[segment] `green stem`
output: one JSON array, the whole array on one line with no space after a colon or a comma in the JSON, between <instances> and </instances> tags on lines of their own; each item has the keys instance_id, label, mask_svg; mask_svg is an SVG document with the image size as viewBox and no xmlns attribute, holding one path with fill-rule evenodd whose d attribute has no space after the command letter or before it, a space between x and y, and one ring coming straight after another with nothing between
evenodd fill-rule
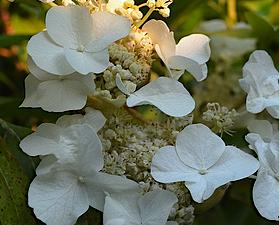
<instances>
[{"instance_id":1,"label":"green stem","mask_svg":"<svg viewBox=\"0 0 279 225\"><path fill-rule=\"evenodd\" d=\"M139 28L147 21L147 20L153 12L155 9L155 7L152 7L152 9L151 7L147 13L138 24L135 25Z\"/></svg>"}]
</instances>

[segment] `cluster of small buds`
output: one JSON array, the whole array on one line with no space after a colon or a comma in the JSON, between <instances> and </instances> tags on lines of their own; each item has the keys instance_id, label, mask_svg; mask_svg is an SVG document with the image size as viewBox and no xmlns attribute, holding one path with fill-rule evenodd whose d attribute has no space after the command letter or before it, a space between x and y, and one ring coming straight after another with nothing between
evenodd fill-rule
<instances>
[{"instance_id":1,"label":"cluster of small buds","mask_svg":"<svg viewBox=\"0 0 279 225\"><path fill-rule=\"evenodd\" d=\"M169 5L174 1L170 0L149 0L145 3L136 6L134 0L125 0L122 4L115 8L114 11L116 14L124 16L129 18L131 22L135 25L142 24L143 20L144 20L149 17L150 14L154 11L158 11L160 15L164 17L168 17L170 16L170 12ZM149 7L149 12L148 12L145 17L144 15L140 10L140 9L145 6Z\"/></svg>"},{"instance_id":2,"label":"cluster of small buds","mask_svg":"<svg viewBox=\"0 0 279 225\"><path fill-rule=\"evenodd\" d=\"M218 103L208 103L207 106L207 111L203 113L202 119L207 122L212 123L210 124L214 127L212 129L218 133L222 133L225 132L229 134L230 134L231 130L230 130L233 126L236 118L240 114L234 109L230 110L226 107L224 106L220 106L220 104Z\"/></svg>"},{"instance_id":3,"label":"cluster of small buds","mask_svg":"<svg viewBox=\"0 0 279 225\"><path fill-rule=\"evenodd\" d=\"M134 39L130 36L121 41L121 43L114 43L109 47L110 63L108 67L101 76L97 76L95 80L97 89L96 90L95 95L105 97L109 99L116 99L120 97L125 97L125 95L118 89L116 80L119 78L129 92L129 93L133 93L136 89L142 86L148 82L150 78L150 73L151 65L153 61L152 57L154 53L154 48L151 42L146 36L146 35L139 37L136 34ZM145 45L145 48L141 47Z\"/></svg>"},{"instance_id":4,"label":"cluster of small buds","mask_svg":"<svg viewBox=\"0 0 279 225\"><path fill-rule=\"evenodd\" d=\"M136 122L126 111L118 110L112 116L108 118L106 124L99 133L100 139L102 140L105 158L105 163L103 171L110 174L125 176L130 179L134 180L141 184L142 188L146 192L157 189L166 189L174 192L178 197L179 201L175 206L171 213L170 218L174 219L182 225L187 225L193 223L193 213L192 206L190 204L191 197L186 188L185 185L179 183L171 184L161 184L156 182L152 177L150 173L150 169L153 156L161 147L175 143L176 136L183 128L192 122L192 117L173 118L167 117L163 122L145 123Z\"/></svg>"},{"instance_id":5,"label":"cluster of small buds","mask_svg":"<svg viewBox=\"0 0 279 225\"><path fill-rule=\"evenodd\" d=\"M153 61L154 51L154 46L151 39L146 33L139 29L135 29L131 31L129 35L120 41L121 44L127 48L129 52L133 52L137 58L139 62L145 63L149 65L151 65Z\"/></svg>"},{"instance_id":6,"label":"cluster of small buds","mask_svg":"<svg viewBox=\"0 0 279 225\"><path fill-rule=\"evenodd\" d=\"M130 19L130 20L133 24L137 23L143 18L143 14L140 10L140 7L136 5L135 4L134 0L124 0L126 1L122 1L115 7L113 7L114 14L115 13L119 15L124 16Z\"/></svg>"},{"instance_id":7,"label":"cluster of small buds","mask_svg":"<svg viewBox=\"0 0 279 225\"><path fill-rule=\"evenodd\" d=\"M144 53L139 54L138 52L134 51L129 51L128 48L122 45L117 44L113 44L109 47L110 61L110 62L114 64L115 65L120 65L123 69L128 70L129 70L132 75L131 80L140 86L148 82L149 80L149 73L151 68L152 58L152 54L148 54L151 57L145 56L149 58L145 58L139 56Z\"/></svg>"},{"instance_id":8,"label":"cluster of small buds","mask_svg":"<svg viewBox=\"0 0 279 225\"><path fill-rule=\"evenodd\" d=\"M194 208L190 203L189 193L185 186L183 182L178 182L176 183L170 184L166 184L165 186L166 190L168 190L174 192L177 196L179 200L179 202L175 204L170 215L170 220L175 220L179 225L183 225L192 224L194 220Z\"/></svg>"}]
</instances>

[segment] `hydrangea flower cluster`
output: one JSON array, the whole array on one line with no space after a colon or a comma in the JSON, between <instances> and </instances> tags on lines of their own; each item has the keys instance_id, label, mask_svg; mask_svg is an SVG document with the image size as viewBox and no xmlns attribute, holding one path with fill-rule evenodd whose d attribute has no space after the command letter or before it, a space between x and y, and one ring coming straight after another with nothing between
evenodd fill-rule
<instances>
[{"instance_id":1,"label":"hydrangea flower cluster","mask_svg":"<svg viewBox=\"0 0 279 225\"><path fill-rule=\"evenodd\" d=\"M204 115L205 120L216 123L219 130L210 129L202 124L193 124L192 112L195 108L195 101L189 92L179 80L186 70L192 74L196 81L202 81L207 78L208 69L206 64L210 57L209 38L203 34L192 34L182 38L177 45L173 34L163 20L147 20L154 11L165 17L169 17L171 0L148 0L140 5L136 5L133 0L109 0L107 4L100 1L72 0L63 0L62 5L50 8L46 16L46 29L30 39L27 45L29 74L25 81L26 95L21 107L39 107L50 112L63 112L73 110L80 110L81 114L66 115L59 118L55 124L47 123L41 124L35 132L22 140L20 146L24 152L31 156L40 156L41 161L36 170L36 177L31 183L28 195L29 206L33 208L36 217L48 225L72 225L91 207L103 212L103 225L137 224L142 225L185 225L192 224L194 216L191 200L201 203L210 198L218 188L231 182L251 176L259 169L253 193L255 205L261 214L268 219L278 220L279 207L277 203L271 204L269 200L278 194L276 189L267 195L263 195L263 185L278 185L278 169L276 165L278 146L278 136L276 132L263 137L259 134L249 134L246 139L257 153L259 161L251 155L234 146L226 146L223 140L214 133L228 132L238 114L216 103ZM277 118L278 82L278 74L266 52L256 51L251 56L244 68L244 77L240 82L243 89L248 93L247 102L247 110L256 114L266 108L271 115ZM152 63L160 59L166 67L165 73L156 78L152 74ZM155 112L155 119L148 119L141 113L142 105L146 105L151 112ZM141 7L147 7L148 11L145 16L141 11ZM47 3L54 1L41 1Z\"/></svg>"}]
</instances>

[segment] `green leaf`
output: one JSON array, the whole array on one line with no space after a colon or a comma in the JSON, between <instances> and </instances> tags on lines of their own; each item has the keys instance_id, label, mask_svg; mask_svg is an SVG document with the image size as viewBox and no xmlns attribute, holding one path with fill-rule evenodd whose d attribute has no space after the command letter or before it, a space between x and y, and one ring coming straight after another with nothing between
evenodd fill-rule
<instances>
[{"instance_id":1,"label":"green leaf","mask_svg":"<svg viewBox=\"0 0 279 225\"><path fill-rule=\"evenodd\" d=\"M19 147L19 143L21 139L22 139L32 132L31 129L11 124L5 121L0 118L0 138L1 136L6 139L5 140L6 143L9 147L10 151L9 153L15 157L18 161L25 173L28 177L30 181L34 178L35 174L35 169L38 163L38 161L36 158L32 158L25 154Z\"/></svg>"},{"instance_id":2,"label":"green leaf","mask_svg":"<svg viewBox=\"0 0 279 225\"><path fill-rule=\"evenodd\" d=\"M17 45L23 43L25 41L29 40L31 36L32 35L0 35L0 47L3 48L8 47L13 45Z\"/></svg>"},{"instance_id":3,"label":"green leaf","mask_svg":"<svg viewBox=\"0 0 279 225\"><path fill-rule=\"evenodd\" d=\"M13 102L15 99L11 97L8 97L0 96L0 105L2 105L8 103Z\"/></svg>"},{"instance_id":4,"label":"green leaf","mask_svg":"<svg viewBox=\"0 0 279 225\"><path fill-rule=\"evenodd\" d=\"M278 41L279 39L274 28L273 28L271 24L269 24L266 20L259 16L251 12L247 12L249 13L246 13L246 17L253 30L253 33L258 37L259 43L259 47L264 48L269 47L274 41Z\"/></svg>"},{"instance_id":5,"label":"green leaf","mask_svg":"<svg viewBox=\"0 0 279 225\"><path fill-rule=\"evenodd\" d=\"M26 195L29 184L28 179L16 159L12 156L10 148L6 143L4 139L0 139L0 223L3 225L20 225L22 224L35 225L36 223L32 215L32 211L27 204L27 199Z\"/></svg>"}]
</instances>

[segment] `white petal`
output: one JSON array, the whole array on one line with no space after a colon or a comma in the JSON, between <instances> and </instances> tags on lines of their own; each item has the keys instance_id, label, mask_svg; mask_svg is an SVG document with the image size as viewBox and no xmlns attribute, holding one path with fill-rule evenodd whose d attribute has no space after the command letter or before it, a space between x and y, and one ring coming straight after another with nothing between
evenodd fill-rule
<instances>
[{"instance_id":1,"label":"white petal","mask_svg":"<svg viewBox=\"0 0 279 225\"><path fill-rule=\"evenodd\" d=\"M260 135L263 138L271 139L273 135L273 127L271 123L269 121L265 120L251 120L248 124L248 130L252 133L256 133Z\"/></svg>"},{"instance_id":2,"label":"white petal","mask_svg":"<svg viewBox=\"0 0 279 225\"><path fill-rule=\"evenodd\" d=\"M207 190L205 191L203 199L205 200L210 197L217 188L231 181L239 180L247 177L251 175L257 171L259 167L258 161L252 156L232 146L226 146L225 151L219 160L212 167L208 169L208 172L204 176L207 181Z\"/></svg>"},{"instance_id":3,"label":"white petal","mask_svg":"<svg viewBox=\"0 0 279 225\"><path fill-rule=\"evenodd\" d=\"M264 102L264 98L263 97L259 97L255 89L251 88L247 96L246 103L246 107L248 112L254 113L258 113L262 112L265 108L266 106Z\"/></svg>"},{"instance_id":4,"label":"white petal","mask_svg":"<svg viewBox=\"0 0 279 225\"><path fill-rule=\"evenodd\" d=\"M245 136L245 140L250 144L249 147L250 148L254 150L257 153L260 163L266 166L268 165L268 162L266 160L266 152L269 151L268 147L268 143L265 143L264 141L259 134L251 133L250 133Z\"/></svg>"},{"instance_id":5,"label":"white petal","mask_svg":"<svg viewBox=\"0 0 279 225\"><path fill-rule=\"evenodd\" d=\"M68 162L74 169L78 169L79 173L87 175L93 172L99 171L103 168L104 162L102 148L102 144L95 130L92 129L90 125L84 124L77 124L66 128L61 136L60 141L64 147L62 152L57 152L56 154L58 159L63 163Z\"/></svg>"},{"instance_id":6,"label":"white petal","mask_svg":"<svg viewBox=\"0 0 279 225\"><path fill-rule=\"evenodd\" d=\"M97 132L103 127L106 121L106 119L103 114L99 111L88 107L85 109L86 113L84 116L80 114L70 115L65 115L61 117L57 120L56 124L60 126L65 127L75 124L84 124L84 123L88 124Z\"/></svg>"},{"instance_id":7,"label":"white petal","mask_svg":"<svg viewBox=\"0 0 279 225\"><path fill-rule=\"evenodd\" d=\"M37 129L37 131L30 135L29 135L22 140L20 144L21 149L27 154L31 156L44 155L52 154L56 151L61 148L60 144L59 143L59 137L62 131L60 127L54 124L46 123L40 125Z\"/></svg>"},{"instance_id":8,"label":"white petal","mask_svg":"<svg viewBox=\"0 0 279 225\"><path fill-rule=\"evenodd\" d=\"M87 190L90 201L90 206L99 210L102 211L104 210L104 206L106 193L111 194L118 194L139 191L139 185L135 182L131 180L122 177L99 172L94 176L87 177L88 181L88 188Z\"/></svg>"},{"instance_id":9,"label":"white petal","mask_svg":"<svg viewBox=\"0 0 279 225\"><path fill-rule=\"evenodd\" d=\"M122 8L124 4L125 0L116 0L118 1L113 0L109 0L107 4L106 5L107 10L111 12L115 13L115 10L119 8Z\"/></svg>"},{"instance_id":10,"label":"white petal","mask_svg":"<svg viewBox=\"0 0 279 225\"><path fill-rule=\"evenodd\" d=\"M198 170L205 169L209 168L217 162L223 153L225 149L225 144L220 137L213 133L209 128L202 124L194 124L188 126L181 131L177 136L176 145L176 150L179 157L185 164L189 166Z\"/></svg>"},{"instance_id":11,"label":"white petal","mask_svg":"<svg viewBox=\"0 0 279 225\"><path fill-rule=\"evenodd\" d=\"M39 68L35 63L33 59L29 56L28 57L27 61L28 67L28 68L31 74L41 81L53 79L56 79L57 77L57 75L52 74L45 71Z\"/></svg>"},{"instance_id":12,"label":"white petal","mask_svg":"<svg viewBox=\"0 0 279 225\"><path fill-rule=\"evenodd\" d=\"M155 225L164 224L166 223L169 216L171 210L173 206L178 200L175 194L169 191L161 190L154 190L156 191L149 192L139 199L138 204L140 209L142 221L142 224Z\"/></svg>"},{"instance_id":13,"label":"white petal","mask_svg":"<svg viewBox=\"0 0 279 225\"><path fill-rule=\"evenodd\" d=\"M49 173L53 167L55 167L57 160L57 158L53 155L48 155L46 156L41 156L40 158L42 159L40 163L36 169L36 174L39 175L43 175Z\"/></svg>"},{"instance_id":14,"label":"white petal","mask_svg":"<svg viewBox=\"0 0 279 225\"><path fill-rule=\"evenodd\" d=\"M140 194L136 192L135 193L123 194L107 196L105 200L104 215L104 225L107 225L112 224L117 221L121 222L123 222L119 224L141 224L140 209L139 211L138 201Z\"/></svg>"},{"instance_id":15,"label":"white petal","mask_svg":"<svg viewBox=\"0 0 279 225\"><path fill-rule=\"evenodd\" d=\"M181 39L177 45L176 48L176 55L183 56L185 57L193 60L200 64L204 64L205 63L209 60L210 56L210 48L209 44L210 40L206 35L200 34L192 34Z\"/></svg>"},{"instance_id":16,"label":"white petal","mask_svg":"<svg viewBox=\"0 0 279 225\"><path fill-rule=\"evenodd\" d=\"M92 72L95 73L100 73L102 72L108 67L109 63L109 56L107 48L99 52L89 52L83 51L85 52L80 52L76 50L69 49L65 49L65 55L67 60L74 69L78 72L85 75Z\"/></svg>"},{"instance_id":17,"label":"white petal","mask_svg":"<svg viewBox=\"0 0 279 225\"><path fill-rule=\"evenodd\" d=\"M279 119L279 105L274 106L268 107L267 108L268 113L274 118L277 119Z\"/></svg>"},{"instance_id":18,"label":"white petal","mask_svg":"<svg viewBox=\"0 0 279 225\"><path fill-rule=\"evenodd\" d=\"M168 59L167 64L168 67L173 70L186 70L192 74L195 78L197 81L201 81L205 79L207 76L207 68L206 64L200 64L197 62L189 58L187 58L183 56L173 56Z\"/></svg>"},{"instance_id":19,"label":"white petal","mask_svg":"<svg viewBox=\"0 0 279 225\"><path fill-rule=\"evenodd\" d=\"M184 116L192 112L195 106L195 102L189 93L182 84L177 81L170 78L161 77L156 80L146 85L128 97L127 102L128 107L134 107L134 106L150 104L155 106L165 113L171 116L178 117Z\"/></svg>"},{"instance_id":20,"label":"white petal","mask_svg":"<svg viewBox=\"0 0 279 225\"><path fill-rule=\"evenodd\" d=\"M28 195L29 197L28 201L30 207L34 208L34 212L37 218L38 218L48 225L73 225L77 220L79 216L86 212L89 206L88 199L85 189L82 185L79 184L77 179L74 175L64 172L58 173L51 173L39 176L36 177L31 184Z\"/></svg>"},{"instance_id":21,"label":"white petal","mask_svg":"<svg viewBox=\"0 0 279 225\"><path fill-rule=\"evenodd\" d=\"M108 12L96 12L92 14L93 26L93 32L95 37L96 38L90 42L86 47L87 50L92 51L99 51L104 49L114 42L122 38L123 38L129 34L131 27L130 21L128 18L110 13Z\"/></svg>"},{"instance_id":22,"label":"white petal","mask_svg":"<svg viewBox=\"0 0 279 225\"><path fill-rule=\"evenodd\" d=\"M74 70L67 61L64 54L64 49L60 46L55 44L51 39L46 32L41 32L33 36L29 41L27 46L28 52L28 53L32 58L37 66L46 71L50 73L61 75L63 75L70 74L74 72Z\"/></svg>"},{"instance_id":23,"label":"white petal","mask_svg":"<svg viewBox=\"0 0 279 225\"><path fill-rule=\"evenodd\" d=\"M164 62L170 57L174 55L175 55L176 44L174 39L173 34L169 29L165 22L164 22L160 20L155 20L153 19L144 24L144 25L142 29L147 32L150 37L151 37L153 44L157 44L159 47L160 51L159 53L157 52L160 57Z\"/></svg>"},{"instance_id":24,"label":"white petal","mask_svg":"<svg viewBox=\"0 0 279 225\"><path fill-rule=\"evenodd\" d=\"M58 44L64 47L77 49L80 46L84 46L90 42L94 37L92 27L93 29L92 18L88 9L84 7L76 6L67 6L69 7L61 6L53 7L48 11L46 17L46 22L47 32L52 39Z\"/></svg>"},{"instance_id":25,"label":"white petal","mask_svg":"<svg viewBox=\"0 0 279 225\"><path fill-rule=\"evenodd\" d=\"M104 225L125 225L125 220L123 219L113 219L111 220L107 220L109 221L105 220L108 222L104 223ZM131 225L133 225L132 223Z\"/></svg>"},{"instance_id":26,"label":"white petal","mask_svg":"<svg viewBox=\"0 0 279 225\"><path fill-rule=\"evenodd\" d=\"M249 62L254 63L258 63L264 66L271 71L274 72L274 65L272 59L268 53L266 51L262 50L256 50L250 55Z\"/></svg>"},{"instance_id":27,"label":"white petal","mask_svg":"<svg viewBox=\"0 0 279 225\"><path fill-rule=\"evenodd\" d=\"M136 84L135 84L130 81L126 81L126 83L123 82L119 73L117 73L115 79L115 83L118 89L123 93L127 95L129 95L135 91L136 89ZM129 86L128 87L127 82L130 82L131 85Z\"/></svg>"},{"instance_id":28,"label":"white petal","mask_svg":"<svg viewBox=\"0 0 279 225\"><path fill-rule=\"evenodd\" d=\"M269 146L272 152L276 155L279 153L279 132L276 132L272 138Z\"/></svg>"},{"instance_id":29,"label":"white petal","mask_svg":"<svg viewBox=\"0 0 279 225\"><path fill-rule=\"evenodd\" d=\"M195 202L201 203L208 197L206 196L205 196L207 189L210 188L210 190L212 189L208 184L206 180L202 175L198 174L197 174L195 178L195 181L191 182L185 182L185 185L189 190L192 197Z\"/></svg>"},{"instance_id":30,"label":"white petal","mask_svg":"<svg viewBox=\"0 0 279 225\"><path fill-rule=\"evenodd\" d=\"M263 171L258 173L256 182L255 182L253 190L253 200L256 207L260 214L267 219L279 221L279 205L277 200L279 197L279 184L278 180Z\"/></svg>"},{"instance_id":31,"label":"white petal","mask_svg":"<svg viewBox=\"0 0 279 225\"><path fill-rule=\"evenodd\" d=\"M176 152L176 151L175 147L171 146L167 146L162 148L154 155L152 162L151 169L151 174L154 179L159 182L164 183L169 183L181 181L196 181L195 177L198 175L198 171L184 164L179 158Z\"/></svg>"},{"instance_id":32,"label":"white petal","mask_svg":"<svg viewBox=\"0 0 279 225\"><path fill-rule=\"evenodd\" d=\"M25 98L20 107L40 107L40 105L38 102L37 90L39 83L40 85L40 80L39 80L31 74L30 74L26 77L25 82Z\"/></svg>"},{"instance_id":33,"label":"white petal","mask_svg":"<svg viewBox=\"0 0 279 225\"><path fill-rule=\"evenodd\" d=\"M80 109L84 107L86 103L88 94L92 93L92 91L88 90L83 79L86 79L89 83L91 82L93 86L94 82L88 77L86 78L80 77L80 80L71 78L67 76L63 79L51 80L42 82L39 86L37 93L39 100L40 105L44 110L52 112L61 112L71 110L75 110Z\"/></svg>"}]
</instances>

